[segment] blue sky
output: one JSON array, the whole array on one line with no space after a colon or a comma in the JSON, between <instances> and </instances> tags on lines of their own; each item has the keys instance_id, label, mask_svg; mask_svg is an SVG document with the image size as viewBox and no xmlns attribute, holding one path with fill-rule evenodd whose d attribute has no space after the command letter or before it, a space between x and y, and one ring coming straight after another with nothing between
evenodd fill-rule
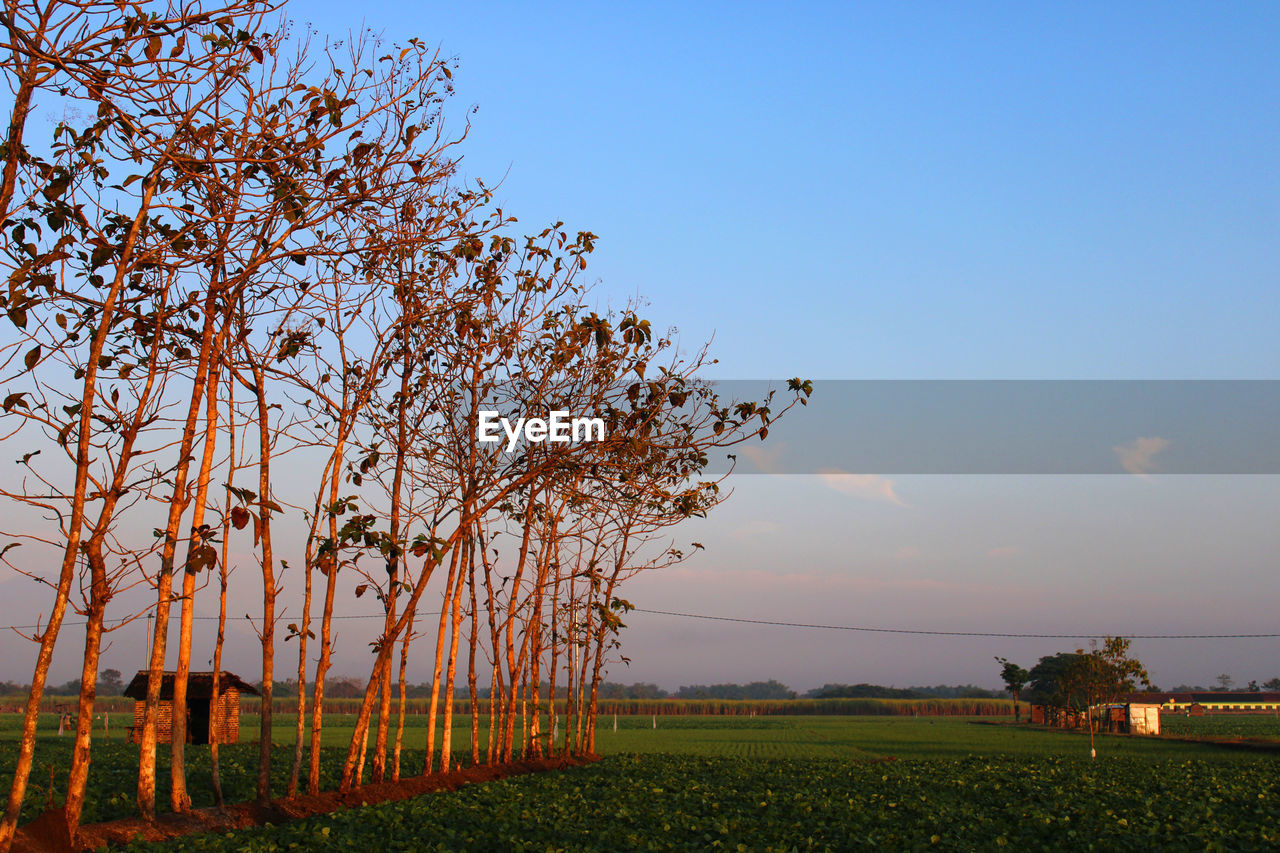
<instances>
[{"instance_id":1,"label":"blue sky","mask_svg":"<svg viewBox=\"0 0 1280 853\"><path fill-rule=\"evenodd\" d=\"M602 306L644 295L655 327L676 326L687 347L714 336L715 375L728 378L809 377L816 379L1280 378L1280 108L1280 6L1272 4L702 4L357 4L292 0L289 15L337 38L363 25L398 43L416 36L457 56L455 122L474 105L463 171L494 184L503 207L534 233L555 220L601 235L591 267ZM800 621L949 630L1232 633L1275 630L1278 477L887 477L865 480L783 477L738 477L735 496L712 518L678 534L709 548L673 573L637 579L628 597L642 607ZM996 653L1029 664L1072 643L893 639L695 623L634 614L626 641L632 665L612 677L664 684L776 678L802 689L830 682L997 684ZM1223 670L1243 681L1278 676L1273 640L1136 644L1159 684L1208 683ZM366 645L352 625L340 643L336 672L361 673ZM131 670L142 644L124 631L103 664ZM75 655L59 656L54 679L73 677ZM252 637L236 643L251 669Z\"/></svg>"},{"instance_id":2,"label":"blue sky","mask_svg":"<svg viewBox=\"0 0 1280 853\"><path fill-rule=\"evenodd\" d=\"M795 9L772 4L443 5L415 10L376 0L357 6L366 26L398 41L415 35L459 57L456 105L477 105L466 158L467 173L492 181L506 175L499 197L531 229L556 220L602 235L592 269L615 300L638 291L652 299L654 319L677 324L691 342L715 332L723 376L748 377L802 374L824 378L1270 378L1280 357L1277 229L1280 223L1278 7L1261 4L1103 4L1060 7L1032 4L811 4ZM294 2L291 13L331 33L357 24L347 4Z\"/></svg>"}]
</instances>

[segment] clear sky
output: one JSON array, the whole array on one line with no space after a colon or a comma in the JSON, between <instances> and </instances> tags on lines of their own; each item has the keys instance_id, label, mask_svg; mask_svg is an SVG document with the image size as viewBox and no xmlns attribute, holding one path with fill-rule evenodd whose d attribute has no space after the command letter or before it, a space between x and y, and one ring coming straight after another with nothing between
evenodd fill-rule
<instances>
[{"instance_id":1,"label":"clear sky","mask_svg":"<svg viewBox=\"0 0 1280 853\"><path fill-rule=\"evenodd\" d=\"M725 376L758 377L802 373L819 378L1271 378L1280 359L1276 273L1280 251L1280 109L1280 8L1272 4L808 4L445 4L415 8L377 0L356 5L301 0L289 6L295 16L331 33L363 23L394 40L416 35L460 58L457 102L476 105L467 171L491 181L506 175L500 197L531 229L556 220L602 235L593 269L611 294L642 293L693 341L714 332Z\"/></svg>"},{"instance_id":2,"label":"clear sky","mask_svg":"<svg viewBox=\"0 0 1280 853\"><path fill-rule=\"evenodd\" d=\"M364 25L396 43L416 36L458 57L456 108L475 106L463 164L467 175L498 182L501 205L533 232L556 220L601 235L591 268L602 305L644 295L656 327L676 326L689 347L714 335L715 375L732 378L807 376L816 379L1280 378L1280 6L1273 3L1027 4L440 4L292 0L289 15L337 38ZM793 621L949 630L1067 633L1200 633L1277 632L1280 477L890 477L870 482L764 476L737 479L737 495L712 518L677 534L709 547L679 570L638 580L627 596L641 607ZM1068 641L937 640L700 623L635 613L625 643L633 664L613 678L677 684L777 678L801 690L829 682L997 684L993 653L1032 664L1036 657L1074 646ZM1209 683L1224 670L1242 682L1280 675L1277 640L1138 642L1158 684ZM350 627L335 671L362 672L366 641ZM136 670L142 644L123 635L103 664ZM74 657L60 654L53 678L72 678Z\"/></svg>"}]
</instances>

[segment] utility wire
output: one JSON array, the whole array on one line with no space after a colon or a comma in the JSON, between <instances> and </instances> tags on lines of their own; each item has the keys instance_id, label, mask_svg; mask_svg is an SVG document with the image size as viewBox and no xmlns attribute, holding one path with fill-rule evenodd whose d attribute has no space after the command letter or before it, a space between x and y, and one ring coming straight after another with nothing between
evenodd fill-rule
<instances>
[{"instance_id":1,"label":"utility wire","mask_svg":"<svg viewBox=\"0 0 1280 853\"><path fill-rule=\"evenodd\" d=\"M334 614L329 617L333 620L364 619L386 619L386 613L371 613L369 614ZM21 626L11 625L9 626L0 626L0 631L7 630L36 630L45 627L41 625L29 625ZM83 620L76 621L64 621L61 626L66 627L84 626L87 622ZM212 621L218 620L220 616L194 615L193 620ZM103 627L118 627L131 620L121 619L113 626L107 621ZM438 615L439 611L417 611L417 615ZM234 619L229 616L227 620L229 625ZM133 620L144 618L143 616L132 617ZM288 617L278 616L277 621Z\"/></svg>"},{"instance_id":2,"label":"utility wire","mask_svg":"<svg viewBox=\"0 0 1280 853\"><path fill-rule=\"evenodd\" d=\"M1103 634L1055 634L929 630L819 624L752 619L639 608L633 608L633 612L637 612L693 619L798 628L929 636L998 638L1050 639L1089 639L1099 637ZM1127 639L1221 639L1280 638L1280 633L1245 633L1241 634L1120 634Z\"/></svg>"},{"instance_id":3,"label":"utility wire","mask_svg":"<svg viewBox=\"0 0 1280 853\"><path fill-rule=\"evenodd\" d=\"M925 636L1018 639L1094 639L1106 633L1025 633L1003 632L952 631L822 624L754 619L641 608L632 608L633 612L701 620L782 627L872 633ZM1128 639L1183 639L1194 640L1217 639L1280 639L1280 633L1224 633L1220 634L1117 634ZM335 614L329 617L334 620L369 619L386 619L385 613ZM5 626L0 630L35 630L39 625ZM85 625L85 621L63 622L64 627ZM217 620L218 616L194 616L198 620ZM417 615L434 615L439 611L421 612Z\"/></svg>"}]
</instances>

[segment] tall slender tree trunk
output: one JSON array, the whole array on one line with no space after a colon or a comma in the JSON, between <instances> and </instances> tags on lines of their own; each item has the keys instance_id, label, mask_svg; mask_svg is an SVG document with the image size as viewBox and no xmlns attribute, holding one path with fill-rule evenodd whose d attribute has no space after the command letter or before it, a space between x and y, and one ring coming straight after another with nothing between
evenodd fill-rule
<instances>
[{"instance_id":1,"label":"tall slender tree trunk","mask_svg":"<svg viewBox=\"0 0 1280 853\"><path fill-rule=\"evenodd\" d=\"M556 688L559 663L560 635L557 629L559 622L559 607L561 579L560 572L556 570L550 612L550 628L552 637L550 666L548 671L549 679L549 710L548 755L554 755L555 746L557 710L556 699Z\"/></svg>"},{"instance_id":2,"label":"tall slender tree trunk","mask_svg":"<svg viewBox=\"0 0 1280 853\"><path fill-rule=\"evenodd\" d=\"M219 567L219 614L213 661L213 679L210 704L211 705L209 739L210 749L212 785L216 805L220 810L224 805L220 773L220 753L219 746L222 735L221 727L225 724L225 711L222 707L222 699L220 687L221 670L226 624L227 569L228 546L227 542L229 525L224 524L222 555ZM215 725L213 711L218 708L218 717Z\"/></svg>"},{"instance_id":3,"label":"tall slender tree trunk","mask_svg":"<svg viewBox=\"0 0 1280 853\"><path fill-rule=\"evenodd\" d=\"M548 522L548 540L551 544L543 548L543 554L538 564L537 579L533 596L532 613L528 629L531 633L530 678L533 685L532 712L530 735L534 754L539 758L544 754L541 738L541 668L544 651L544 634L542 621L545 610L545 602L550 574L556 564L554 558L559 518L558 512ZM549 725L555 714L554 674L549 695ZM559 585L557 572L551 603L553 620L557 600ZM554 647L555 630L553 621L550 632L553 639L551 669L553 673L555 668ZM549 745L546 752L552 752Z\"/></svg>"},{"instance_id":4,"label":"tall slender tree trunk","mask_svg":"<svg viewBox=\"0 0 1280 853\"><path fill-rule=\"evenodd\" d=\"M566 696L564 719L565 734L561 752L566 756L570 753L572 742L571 734L573 730L576 713L575 703L577 667L578 661L576 640L577 630L575 606L575 578L571 575L569 582L569 590L567 604L569 610L568 617L567 651L568 667L565 680Z\"/></svg>"},{"instance_id":5,"label":"tall slender tree trunk","mask_svg":"<svg viewBox=\"0 0 1280 853\"><path fill-rule=\"evenodd\" d=\"M387 574L386 615L384 631L390 631L397 622L396 603L400 585L399 570L403 552L401 538L402 491L405 467L409 450L408 443L408 426L406 412L410 396L410 378L414 363L409 338L409 318L406 313L400 325L401 372L399 389L394 402L396 413L395 452L395 465L390 493L389 535L391 540L391 548L386 561ZM373 778L376 783L384 780L390 709L391 685L391 658L388 658L383 673L383 687L375 747Z\"/></svg>"},{"instance_id":6,"label":"tall slender tree trunk","mask_svg":"<svg viewBox=\"0 0 1280 853\"><path fill-rule=\"evenodd\" d=\"M533 596L532 613L527 630L531 632L530 681L532 685L530 737L532 751L535 757L542 757L543 752L540 738L541 694L540 686L541 676L541 659L543 654L542 641L542 619L544 607L544 597L543 592L547 573L540 567L537 583Z\"/></svg>"},{"instance_id":7,"label":"tall slender tree trunk","mask_svg":"<svg viewBox=\"0 0 1280 853\"><path fill-rule=\"evenodd\" d=\"M497 754L497 732L502 730L498 724L500 716L500 698L505 692L502 688L500 674L501 670L499 662L495 657L492 667L489 703L489 717L487 733L486 763L494 764Z\"/></svg>"},{"instance_id":8,"label":"tall slender tree trunk","mask_svg":"<svg viewBox=\"0 0 1280 853\"><path fill-rule=\"evenodd\" d=\"M299 636L299 648L297 678L297 697L295 727L295 743L293 760L286 792L287 796L292 798L297 795L304 746L306 723L306 657L309 633L312 592L312 561L307 558L305 569L303 611Z\"/></svg>"},{"instance_id":9,"label":"tall slender tree trunk","mask_svg":"<svg viewBox=\"0 0 1280 853\"><path fill-rule=\"evenodd\" d=\"M54 649L65 615L81 546L89 469L93 419L97 397L97 381L100 358L116 312L116 303L125 280L140 226L154 193L154 179L143 181L143 199L123 247L122 258L99 316L99 325L93 337L84 369L79 417L74 481L67 527L68 540L64 551L52 609L40 642L30 690L24 710L22 730L13 778L4 816L0 823L0 853L7 853L14 837L33 762L40 705ZM17 148L10 147L7 154L14 156Z\"/></svg>"},{"instance_id":10,"label":"tall slender tree trunk","mask_svg":"<svg viewBox=\"0 0 1280 853\"><path fill-rule=\"evenodd\" d=\"M372 773L372 782L376 784L384 781L386 770L386 750L389 731L391 696L391 680L390 676L392 660L389 656L378 675L381 684L379 695L378 723L375 731Z\"/></svg>"},{"instance_id":11,"label":"tall slender tree trunk","mask_svg":"<svg viewBox=\"0 0 1280 853\"><path fill-rule=\"evenodd\" d=\"M449 608L450 642L444 694L445 700L441 754L442 767L447 773L452 765L452 737L454 702L454 689L461 625L461 602L473 540L469 536L462 542L460 548L464 552L459 559L459 572L451 597Z\"/></svg>"},{"instance_id":12,"label":"tall slender tree trunk","mask_svg":"<svg viewBox=\"0 0 1280 853\"><path fill-rule=\"evenodd\" d=\"M124 429L110 487L103 497L103 503L89 539L83 547L90 574L90 587L76 737L65 800L65 814L71 840L76 838L83 807L91 758L91 742L97 678L106 608L113 594L107 572L104 545L121 497L127 490L126 484L133 460L136 441L147 422L148 405L156 384L159 348L154 346L148 358L146 378L132 419ZM164 294L157 305L154 333L158 341L164 323Z\"/></svg>"},{"instance_id":13,"label":"tall slender tree trunk","mask_svg":"<svg viewBox=\"0 0 1280 853\"><path fill-rule=\"evenodd\" d=\"M362 728L358 728L360 743L358 764L356 768L355 785L357 787L361 786L363 782L363 774L369 738L369 730L367 725ZM375 687L380 690L382 685L379 680ZM382 671L378 669L379 676Z\"/></svg>"},{"instance_id":14,"label":"tall slender tree trunk","mask_svg":"<svg viewBox=\"0 0 1280 853\"><path fill-rule=\"evenodd\" d=\"M188 543L187 559L183 574L178 657L174 680L172 711L171 808L176 812L189 811L191 803L186 785L185 746L188 734L187 690L191 658L194 621L194 599L198 561L196 557L210 549L204 530L204 519L208 502L208 490L218 434L217 393L220 380L218 366L226 326L225 322L222 329L216 335L207 365L209 373L205 388L205 432L201 463L197 476L192 519L192 535ZM212 294L206 310L211 310L215 304Z\"/></svg>"},{"instance_id":15,"label":"tall slender tree trunk","mask_svg":"<svg viewBox=\"0 0 1280 853\"><path fill-rule=\"evenodd\" d=\"M333 637L332 632L332 620L337 578L340 562L337 522L332 510L338 500L341 465L345 448L345 433L340 430L331 455L327 471L329 491L328 512L329 540L332 550L319 558L328 562L322 563L321 569L326 578L326 588L321 620L320 655L316 668L312 707L310 761L309 767L308 790L311 795L318 794L323 721L323 701L325 682L331 661Z\"/></svg>"},{"instance_id":16,"label":"tall slender tree trunk","mask_svg":"<svg viewBox=\"0 0 1280 853\"><path fill-rule=\"evenodd\" d=\"M521 730L521 746L520 757L523 761L528 755L528 740L529 732L527 712L527 700L529 685L527 674L527 669L522 672L522 679L520 696Z\"/></svg>"},{"instance_id":17,"label":"tall slender tree trunk","mask_svg":"<svg viewBox=\"0 0 1280 853\"><path fill-rule=\"evenodd\" d=\"M406 708L406 673L409 648L413 635L413 614L410 614L410 620L406 628L402 644L398 680L398 703L397 726L394 743L394 750L392 772L392 782L398 782L400 778L401 759Z\"/></svg>"},{"instance_id":18,"label":"tall slender tree trunk","mask_svg":"<svg viewBox=\"0 0 1280 853\"><path fill-rule=\"evenodd\" d=\"M272 450L268 408L263 367L256 359L251 359L257 404L259 439L259 512L263 586L263 620L261 632L262 662L262 687L259 744L259 760L256 792L258 801L264 804L270 800L270 775L272 736L274 637L276 585L274 575L274 558L271 531L271 519L274 503L271 499L270 463Z\"/></svg>"},{"instance_id":19,"label":"tall slender tree trunk","mask_svg":"<svg viewBox=\"0 0 1280 853\"><path fill-rule=\"evenodd\" d=\"M478 640L478 611L476 589L475 546L473 545L470 554L468 575L470 599L470 629L468 641L468 687L470 718L470 741L472 766L479 766L479 707L477 693L476 662L476 648Z\"/></svg>"},{"instance_id":20,"label":"tall slender tree trunk","mask_svg":"<svg viewBox=\"0 0 1280 853\"><path fill-rule=\"evenodd\" d=\"M335 555L326 572L326 587L321 624L321 653L316 669L313 689L310 754L308 784L308 792L313 795L319 793L320 753L321 748L323 704L325 680L330 663L332 642L331 631L333 609L336 589L337 559Z\"/></svg>"},{"instance_id":21,"label":"tall slender tree trunk","mask_svg":"<svg viewBox=\"0 0 1280 853\"><path fill-rule=\"evenodd\" d=\"M450 609L449 605L458 565L458 549L454 549L451 555L439 619L435 650L435 663L432 677L424 770L424 774L430 774L433 770L433 765L436 725L438 717L439 685L444 666L444 644ZM443 754L447 764L447 752ZM446 701L451 701L451 697L446 697Z\"/></svg>"},{"instance_id":22,"label":"tall slender tree trunk","mask_svg":"<svg viewBox=\"0 0 1280 853\"><path fill-rule=\"evenodd\" d=\"M518 678L514 636L520 591L532 539L535 502L531 490L524 515L522 537L516 560L516 567L508 597L504 642L504 649L507 665L507 694L504 704L501 761L511 762Z\"/></svg>"},{"instance_id":23,"label":"tall slender tree trunk","mask_svg":"<svg viewBox=\"0 0 1280 853\"><path fill-rule=\"evenodd\" d=\"M317 505L305 549L303 612L298 636L299 642L297 676L297 694L294 754L286 791L288 798L296 796L299 786L306 731L307 687L306 681L308 644L312 633L310 629L313 587L314 553L314 536L321 508Z\"/></svg>"},{"instance_id":24,"label":"tall slender tree trunk","mask_svg":"<svg viewBox=\"0 0 1280 853\"><path fill-rule=\"evenodd\" d=\"M220 810L224 805L220 771L220 754L221 726L213 725L212 708L219 708L219 718L225 722L225 710L220 707L222 702L220 686L222 655L225 639L228 578L229 541L232 529L231 518L231 490L238 465L236 454L237 449L234 398L234 380L229 372L227 378L227 407L228 461L226 506L223 515L221 553L219 563L219 612L213 662L213 680L211 702L210 738L211 780L216 805Z\"/></svg>"},{"instance_id":25,"label":"tall slender tree trunk","mask_svg":"<svg viewBox=\"0 0 1280 853\"><path fill-rule=\"evenodd\" d=\"M140 744L139 774L137 797L139 808L144 817L153 819L155 815L155 778L160 694L166 654L174 567L181 520L188 502L188 478L195 433L209 372L209 363L213 347L216 286L211 280L205 304L203 330L189 403L172 480L173 484L157 583L156 623L148 674L148 682ZM178 720L184 721L181 731L185 735L185 715L176 701L171 704L175 765L171 770L171 777L181 776L178 790L171 792L171 804L185 804L185 769L181 763L183 739L179 737Z\"/></svg>"},{"instance_id":26,"label":"tall slender tree trunk","mask_svg":"<svg viewBox=\"0 0 1280 853\"><path fill-rule=\"evenodd\" d=\"M110 595L107 583L105 563L100 550L88 559L92 586L87 612L86 635L76 732L72 764L68 779L65 815L71 838L75 839L83 806L89 768L92 729L97 676L106 603Z\"/></svg>"},{"instance_id":27,"label":"tall slender tree trunk","mask_svg":"<svg viewBox=\"0 0 1280 853\"><path fill-rule=\"evenodd\" d=\"M489 709L488 741L485 760L490 764L494 763L497 749L496 732L504 730L496 726L501 714L501 698L506 695L503 686L500 652L501 636L496 617L497 611L492 578L492 567L489 561L483 530L478 535L478 543L483 571L487 602L487 614L490 636L492 664Z\"/></svg>"},{"instance_id":28,"label":"tall slender tree trunk","mask_svg":"<svg viewBox=\"0 0 1280 853\"><path fill-rule=\"evenodd\" d=\"M594 661L591 681L590 700L588 715L586 752L595 754L596 723L598 708L598 692L603 668L605 644L609 628L605 620L601 619L596 629ZM616 567L606 587L602 605L607 608L613 599L618 579L618 570ZM625 554L626 541L625 537L621 553Z\"/></svg>"}]
</instances>

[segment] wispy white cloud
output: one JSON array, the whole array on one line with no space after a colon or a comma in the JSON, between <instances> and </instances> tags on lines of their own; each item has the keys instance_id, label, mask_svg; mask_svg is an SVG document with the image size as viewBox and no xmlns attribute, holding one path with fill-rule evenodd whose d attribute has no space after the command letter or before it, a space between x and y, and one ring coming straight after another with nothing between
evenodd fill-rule
<instances>
[{"instance_id":1,"label":"wispy white cloud","mask_svg":"<svg viewBox=\"0 0 1280 853\"><path fill-rule=\"evenodd\" d=\"M762 473L771 474L776 474L781 472L780 458L785 445L781 443L773 443L767 448L760 445L744 445L738 451L755 465Z\"/></svg>"},{"instance_id":2,"label":"wispy white cloud","mask_svg":"<svg viewBox=\"0 0 1280 853\"><path fill-rule=\"evenodd\" d=\"M889 503L905 507L907 505L896 493L894 482L880 475L870 474L855 474L832 468L825 468L817 472L826 486L840 493L865 499Z\"/></svg>"},{"instance_id":3,"label":"wispy white cloud","mask_svg":"<svg viewBox=\"0 0 1280 853\"><path fill-rule=\"evenodd\" d=\"M1122 467L1129 473L1141 476L1152 472L1155 466L1153 460L1156 455L1169 447L1171 443L1168 439L1160 437L1139 437L1131 442L1113 447Z\"/></svg>"}]
</instances>

